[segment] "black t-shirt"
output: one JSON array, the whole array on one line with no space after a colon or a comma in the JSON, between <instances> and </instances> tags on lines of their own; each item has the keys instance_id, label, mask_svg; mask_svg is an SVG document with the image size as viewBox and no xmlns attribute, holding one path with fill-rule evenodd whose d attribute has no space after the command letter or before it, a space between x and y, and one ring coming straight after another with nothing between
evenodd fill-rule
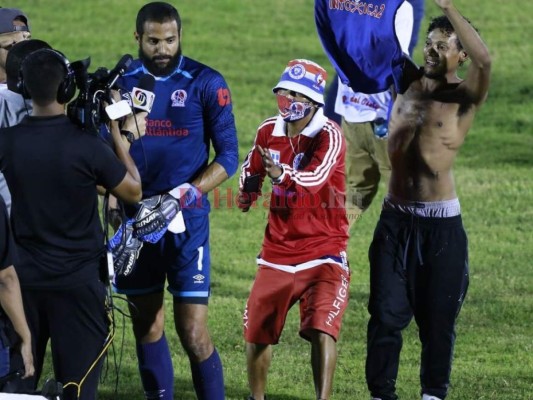
<instances>
[{"instance_id":1,"label":"black t-shirt","mask_svg":"<svg viewBox=\"0 0 533 400\"><path fill-rule=\"evenodd\" d=\"M13 265L15 262L15 248L13 243L9 225L9 219L6 206L4 200L0 195L0 271L8 267Z\"/></svg>"},{"instance_id":2,"label":"black t-shirt","mask_svg":"<svg viewBox=\"0 0 533 400\"><path fill-rule=\"evenodd\" d=\"M118 185L126 175L126 169L106 143L96 135L82 131L64 115L50 117L25 117L19 125L0 130L0 166L12 195L11 223L18 252L16 268L22 287L50 289L74 287L98 276L98 263L104 251L104 238L98 211L98 199L96 185L111 189Z\"/></svg>"}]
</instances>

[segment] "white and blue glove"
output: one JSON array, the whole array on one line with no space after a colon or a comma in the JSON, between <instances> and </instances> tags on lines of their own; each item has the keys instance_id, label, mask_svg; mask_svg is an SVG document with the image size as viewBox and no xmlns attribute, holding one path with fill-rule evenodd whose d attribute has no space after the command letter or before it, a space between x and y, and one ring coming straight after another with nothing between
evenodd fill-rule
<instances>
[{"instance_id":1,"label":"white and blue glove","mask_svg":"<svg viewBox=\"0 0 533 400\"><path fill-rule=\"evenodd\" d=\"M126 276L130 275L134 268L141 249L144 243L134 236L133 219L130 219L124 223L122 223L112 238L108 241L108 250L111 251L113 259L113 265L115 276Z\"/></svg>"},{"instance_id":2,"label":"white and blue glove","mask_svg":"<svg viewBox=\"0 0 533 400\"><path fill-rule=\"evenodd\" d=\"M167 193L150 197L141 201L139 209L134 217L133 228L133 235L140 240L144 242L156 243L163 237L167 230L177 234L185 231L185 227L181 209L195 207L201 200L202 195L199 189L190 183L186 183L178 186Z\"/></svg>"},{"instance_id":3,"label":"white and blue glove","mask_svg":"<svg viewBox=\"0 0 533 400\"><path fill-rule=\"evenodd\" d=\"M141 201L140 204L141 205L134 218L133 227L133 233L135 237L144 242L156 243L164 236L170 223L177 215L180 211L180 204L178 200L169 194L163 194L150 197Z\"/></svg>"}]
</instances>

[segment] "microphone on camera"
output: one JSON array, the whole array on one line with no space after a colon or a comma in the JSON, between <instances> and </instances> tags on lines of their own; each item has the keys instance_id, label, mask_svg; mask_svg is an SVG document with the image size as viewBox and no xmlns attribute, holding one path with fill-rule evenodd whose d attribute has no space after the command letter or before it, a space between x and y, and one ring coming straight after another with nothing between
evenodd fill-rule
<instances>
[{"instance_id":1,"label":"microphone on camera","mask_svg":"<svg viewBox=\"0 0 533 400\"><path fill-rule=\"evenodd\" d=\"M106 88L108 89L112 88L115 84L118 78L124 74L127 69L131 64L134 58L129 54L124 54L113 69L109 73L108 83L107 81Z\"/></svg>"},{"instance_id":2,"label":"microphone on camera","mask_svg":"<svg viewBox=\"0 0 533 400\"><path fill-rule=\"evenodd\" d=\"M155 79L152 75L146 74L141 76L138 83L138 87L133 87L131 94L131 100L132 106L135 112L143 111L150 112L152 108L155 97L155 95L153 92L155 85Z\"/></svg>"}]
</instances>

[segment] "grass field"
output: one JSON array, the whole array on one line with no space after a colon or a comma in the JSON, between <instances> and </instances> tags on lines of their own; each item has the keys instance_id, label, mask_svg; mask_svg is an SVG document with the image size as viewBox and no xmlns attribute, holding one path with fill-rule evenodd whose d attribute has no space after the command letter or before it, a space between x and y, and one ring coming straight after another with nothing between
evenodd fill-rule
<instances>
[{"instance_id":1,"label":"grass field","mask_svg":"<svg viewBox=\"0 0 533 400\"><path fill-rule=\"evenodd\" d=\"M470 246L471 286L458 323L458 336L449 400L533 400L533 248L530 237L533 226L533 106L533 75L530 71L533 64L533 1L457 0L456 5L479 29L493 56L492 84L488 101L479 113L457 160L455 174ZM218 69L226 78L232 90L242 161L253 140L256 127L263 119L276 113L276 105L271 90L288 60L295 58L309 58L325 66L332 76L333 70L323 52L315 31L312 0L269 0L262 2L246 0L184 0L174 3L183 15L183 53ZM243 308L255 271L255 256L260 247L267 210L257 209L243 215L232 205L224 201L211 215L213 294L210 309L210 329L224 363L227 399L244 399L248 392L241 322ZM144 2L137 0L16 0L8 5L22 8L30 16L33 36L49 42L73 60L91 56L93 70L100 66L112 67L123 53L137 53L133 37L135 14ZM351 303L345 317L339 345L339 357L332 400L368 399L364 378L365 336L367 318L368 276L367 250L379 211L379 200L385 192L383 187L376 201L353 229L349 244L349 254L352 271ZM269 399L282 400L313 399L314 393L309 362L311 349L297 335L298 323L296 309L289 316L282 340L275 350L268 386ZM100 400L142 399L129 320L124 320L125 332L119 327L115 348L123 351L118 387L115 393L116 375L111 354L107 374L101 385ZM397 390L402 399L419 399L418 369L419 347L415 324L406 329ZM167 331L175 364L176 400L194 399L187 362L171 323L168 319ZM235 191L238 183L235 177L222 185L221 192ZM426 17L439 15L432 0L426 2ZM421 61L420 45L414 60ZM427 25L424 21L421 32L423 38Z\"/></svg>"}]
</instances>

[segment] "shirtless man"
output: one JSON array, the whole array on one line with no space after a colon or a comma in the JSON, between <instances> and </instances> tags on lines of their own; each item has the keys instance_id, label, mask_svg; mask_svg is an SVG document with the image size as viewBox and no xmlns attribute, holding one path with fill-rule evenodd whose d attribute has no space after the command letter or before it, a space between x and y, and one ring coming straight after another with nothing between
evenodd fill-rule
<instances>
[{"instance_id":1,"label":"shirtless man","mask_svg":"<svg viewBox=\"0 0 533 400\"><path fill-rule=\"evenodd\" d=\"M455 323L468 288L468 263L467 238L462 223L452 171L452 165L479 108L486 99L489 86L491 61L487 48L474 28L458 11L451 0L434 0L445 14L430 21L424 52L425 63L418 76L406 83L406 90L397 96L389 124L390 134L388 148L392 169L389 188L369 251L370 267L370 289L366 371L367 384L373 400L396 400L395 387L402 341L401 332L415 316L422 347L420 376L422 400L440 400L445 398L448 390L455 337ZM457 77L457 69L467 58L471 59L465 79Z\"/></svg>"}]
</instances>

